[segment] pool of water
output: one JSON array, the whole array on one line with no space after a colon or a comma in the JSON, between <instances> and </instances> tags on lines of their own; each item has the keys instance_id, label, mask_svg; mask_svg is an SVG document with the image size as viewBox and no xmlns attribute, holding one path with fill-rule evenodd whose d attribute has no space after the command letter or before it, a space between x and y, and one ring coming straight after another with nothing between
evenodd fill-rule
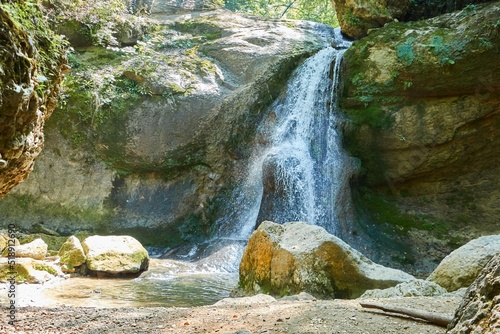
<instances>
[{"instance_id":1,"label":"pool of water","mask_svg":"<svg viewBox=\"0 0 500 334\"><path fill-rule=\"evenodd\" d=\"M230 292L238 286L238 266L244 246L236 244L227 246L205 257L195 261L182 261L167 259L150 259L149 269L136 278L120 279L108 278L75 277L64 279L58 278L43 284L21 284L16 287L17 292L16 301L19 306L60 306L65 305L83 307L183 307L209 305L229 296ZM7 285L1 287L0 305L8 305L7 294Z\"/></svg>"},{"instance_id":2,"label":"pool of water","mask_svg":"<svg viewBox=\"0 0 500 334\"><path fill-rule=\"evenodd\" d=\"M209 305L229 296L231 290L237 286L238 280L238 274L225 272L203 272L192 270L187 266L181 264L182 269L178 271L179 265L172 265L172 261L152 259L152 268L136 279L104 279L84 277L77 277L61 280L44 287L40 287L33 292L34 286L20 285L19 290L24 305L48 306L63 305L85 307L155 307L159 306L168 307L183 307Z\"/></svg>"}]
</instances>

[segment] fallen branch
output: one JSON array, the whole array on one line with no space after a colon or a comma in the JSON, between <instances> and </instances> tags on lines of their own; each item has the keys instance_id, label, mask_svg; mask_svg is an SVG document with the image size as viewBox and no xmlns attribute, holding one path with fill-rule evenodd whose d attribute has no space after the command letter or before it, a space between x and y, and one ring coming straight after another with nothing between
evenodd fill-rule
<instances>
[{"instance_id":1,"label":"fallen branch","mask_svg":"<svg viewBox=\"0 0 500 334\"><path fill-rule=\"evenodd\" d=\"M438 325L446 328L453 318L447 314L430 312L402 307L372 303L360 302L360 306L367 308L373 308L382 310L386 312L389 312L406 315L415 318L421 319L433 324ZM391 315L390 313L386 315Z\"/></svg>"}]
</instances>

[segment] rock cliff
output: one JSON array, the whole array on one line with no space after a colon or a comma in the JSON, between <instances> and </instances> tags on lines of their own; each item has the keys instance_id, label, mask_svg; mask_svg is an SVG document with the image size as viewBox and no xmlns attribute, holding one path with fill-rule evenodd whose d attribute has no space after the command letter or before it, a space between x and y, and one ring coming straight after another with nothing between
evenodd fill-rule
<instances>
[{"instance_id":1,"label":"rock cliff","mask_svg":"<svg viewBox=\"0 0 500 334\"><path fill-rule=\"evenodd\" d=\"M61 38L46 30L47 23L41 11L37 6L22 0L16 1L2 1L0 5L0 77L0 198L4 197L13 187L26 179L33 168L34 162L43 147L44 140L43 129L45 121L50 115L55 107L63 72L66 63L64 42Z\"/></svg>"},{"instance_id":2,"label":"rock cliff","mask_svg":"<svg viewBox=\"0 0 500 334\"><path fill-rule=\"evenodd\" d=\"M364 225L355 233L365 230L379 238L381 244L388 244L384 236L390 234L393 241L399 240L410 247L394 251L394 256L401 256L401 262L417 262L432 253L435 258L442 257L458 245L479 235L499 233L500 228L498 218L500 214L497 203L500 188L499 167L500 110L499 105L500 75L498 60L500 3L476 5L431 19L407 23L389 23L385 27L374 30L366 37L354 43L345 55L341 105L350 121L345 128L345 144L353 155L361 159L364 175L353 183L357 193L358 212Z\"/></svg>"}]
</instances>

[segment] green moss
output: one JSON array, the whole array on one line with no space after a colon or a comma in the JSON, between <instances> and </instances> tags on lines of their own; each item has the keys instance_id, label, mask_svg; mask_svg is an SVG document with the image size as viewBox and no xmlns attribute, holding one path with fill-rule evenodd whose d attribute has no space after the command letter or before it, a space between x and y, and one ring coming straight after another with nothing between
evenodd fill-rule
<instances>
[{"instance_id":1,"label":"green moss","mask_svg":"<svg viewBox=\"0 0 500 334\"><path fill-rule=\"evenodd\" d=\"M66 241L67 237L54 236L41 233L36 233L34 234L30 234L19 238L19 242L22 244L30 243L36 239L40 238L47 244L49 252L50 251L58 251L63 243Z\"/></svg>"},{"instance_id":2,"label":"green moss","mask_svg":"<svg viewBox=\"0 0 500 334\"><path fill-rule=\"evenodd\" d=\"M452 41L448 43L443 43L443 36L433 36L429 46L433 49L433 53L438 56L439 62L442 66L446 64L451 65L455 64L455 61L462 58L461 55L464 50L465 45L467 44L466 41Z\"/></svg>"},{"instance_id":3,"label":"green moss","mask_svg":"<svg viewBox=\"0 0 500 334\"><path fill-rule=\"evenodd\" d=\"M10 279L12 275L11 272L16 272L16 276L15 277L16 283L21 283L26 281L30 276L30 274L26 266L16 263L13 269L11 269L9 265L5 264L5 265L0 266L0 281L5 282Z\"/></svg>"},{"instance_id":4,"label":"green moss","mask_svg":"<svg viewBox=\"0 0 500 334\"><path fill-rule=\"evenodd\" d=\"M391 227L394 234L406 235L412 229L428 231L438 238L445 239L448 237L451 227L449 223L432 217L428 215L411 214L402 212L398 207L396 199L388 195L383 195L367 188L362 188L357 196L356 203L363 208L369 213L372 222L378 225L385 225Z\"/></svg>"},{"instance_id":5,"label":"green moss","mask_svg":"<svg viewBox=\"0 0 500 334\"><path fill-rule=\"evenodd\" d=\"M58 273L56 269L50 265L38 262L34 262L33 265L32 265L35 270L43 271L47 272L52 275L57 275Z\"/></svg>"},{"instance_id":6,"label":"green moss","mask_svg":"<svg viewBox=\"0 0 500 334\"><path fill-rule=\"evenodd\" d=\"M415 60L415 56L413 51L413 47L412 45L415 40L415 38L411 37L409 37L406 42L400 45L396 46L397 55L398 59L402 62L404 66L410 66L413 62Z\"/></svg>"},{"instance_id":7,"label":"green moss","mask_svg":"<svg viewBox=\"0 0 500 334\"><path fill-rule=\"evenodd\" d=\"M23 206L18 205L19 202L17 194L10 194L0 201L0 211L5 212L9 212L9 217L15 221L16 217L21 217L25 220L27 216L38 217L50 217L57 220L79 222L92 222L98 226L106 221L111 213L105 210L98 210L94 208L86 208L67 206L62 206L59 204L40 204L37 198L28 196L23 196L23 198L30 198L30 205L28 210ZM60 246L65 239L64 237L58 237L42 234L35 234L42 238L50 246L52 250L58 250Z\"/></svg>"},{"instance_id":8,"label":"green moss","mask_svg":"<svg viewBox=\"0 0 500 334\"><path fill-rule=\"evenodd\" d=\"M47 29L47 20L37 2L29 0L21 1L5 2L0 3L0 9L9 13L15 24L17 29L26 32L33 40L37 50L34 61L36 62L38 69L38 76L44 76L50 80L60 77L60 65L66 61L62 61L69 44L62 37L54 33L51 29Z\"/></svg>"},{"instance_id":9,"label":"green moss","mask_svg":"<svg viewBox=\"0 0 500 334\"><path fill-rule=\"evenodd\" d=\"M367 125L374 129L378 130L387 129L391 126L393 122L393 118L378 105L371 105L367 107L359 109L346 109L345 111L349 118L354 124L358 126L363 125Z\"/></svg>"},{"instance_id":10,"label":"green moss","mask_svg":"<svg viewBox=\"0 0 500 334\"><path fill-rule=\"evenodd\" d=\"M344 15L344 20L346 21L348 25L353 26L361 26L362 24L362 22L360 18L358 17L349 9Z\"/></svg>"}]
</instances>

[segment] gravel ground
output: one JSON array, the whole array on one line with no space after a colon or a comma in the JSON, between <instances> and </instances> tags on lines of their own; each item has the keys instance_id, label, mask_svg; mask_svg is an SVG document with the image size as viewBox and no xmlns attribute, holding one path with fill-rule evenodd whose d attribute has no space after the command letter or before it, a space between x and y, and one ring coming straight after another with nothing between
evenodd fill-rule
<instances>
[{"instance_id":1,"label":"gravel ground","mask_svg":"<svg viewBox=\"0 0 500 334\"><path fill-rule=\"evenodd\" d=\"M0 326L0 333L134 333L236 333L240 334L259 333L291 333L332 334L336 333L357 334L422 334L426 333L438 334L445 333L447 329L403 316L393 317L380 311L363 309L356 300L280 300L272 302L257 299L250 302L244 302L245 299L232 299L230 303L221 303L209 306L186 308L90 308L61 306L57 307L23 307L16 310L16 325L12 326L7 323L7 310L2 307L2 322ZM450 296L445 297L416 297L363 300L392 305L396 305L452 315L461 298Z\"/></svg>"}]
</instances>

